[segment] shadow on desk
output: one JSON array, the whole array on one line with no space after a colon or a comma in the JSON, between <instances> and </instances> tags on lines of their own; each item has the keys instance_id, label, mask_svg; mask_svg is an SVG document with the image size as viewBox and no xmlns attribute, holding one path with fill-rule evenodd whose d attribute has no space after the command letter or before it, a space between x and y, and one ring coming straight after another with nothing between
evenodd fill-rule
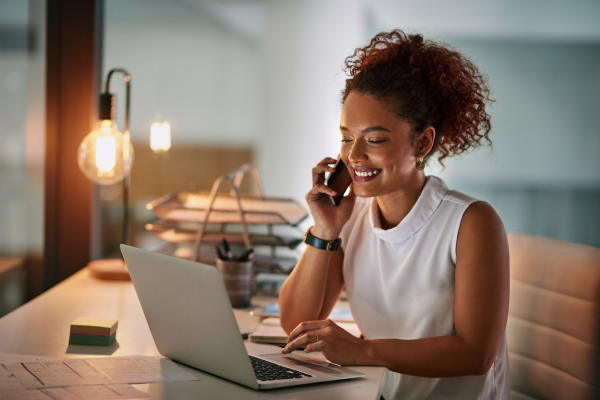
<instances>
[{"instance_id":1,"label":"shadow on desk","mask_svg":"<svg viewBox=\"0 0 600 400\"><path fill-rule=\"evenodd\" d=\"M69 344L66 350L67 354L95 355L101 355L108 356L113 354L120 346L118 341L114 341L111 345L107 346L95 346L77 345L73 345Z\"/></svg>"}]
</instances>

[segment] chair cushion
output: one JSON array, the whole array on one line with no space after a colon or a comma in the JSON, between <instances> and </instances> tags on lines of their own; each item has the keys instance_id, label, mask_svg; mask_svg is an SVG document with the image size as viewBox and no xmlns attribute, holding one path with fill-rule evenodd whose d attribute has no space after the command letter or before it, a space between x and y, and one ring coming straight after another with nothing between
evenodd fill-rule
<instances>
[{"instance_id":1,"label":"chair cushion","mask_svg":"<svg viewBox=\"0 0 600 400\"><path fill-rule=\"evenodd\" d=\"M593 247L522 234L510 233L508 237L510 254L511 292L507 333L511 379L511 388L515 393L545 399L557 400L568 399L600 399L600 249Z\"/></svg>"}]
</instances>

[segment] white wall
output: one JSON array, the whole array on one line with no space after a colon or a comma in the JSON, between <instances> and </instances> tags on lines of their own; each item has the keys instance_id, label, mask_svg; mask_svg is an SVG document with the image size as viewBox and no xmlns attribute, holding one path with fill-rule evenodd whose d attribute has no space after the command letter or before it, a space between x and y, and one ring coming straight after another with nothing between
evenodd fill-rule
<instances>
[{"instance_id":1,"label":"white wall","mask_svg":"<svg viewBox=\"0 0 600 400\"><path fill-rule=\"evenodd\" d=\"M364 34L361 4L357 1L317 1L275 1L266 2L267 10L265 36L262 55L262 68L265 85L263 92L264 110L263 132L258 139L258 165L263 176L267 193L272 195L292 197L304 203L304 197L311 186L311 170L322 158L337 156L340 146L339 122L340 104L340 91L344 84L345 76L342 70L343 61L363 40Z\"/></svg>"},{"instance_id":2,"label":"white wall","mask_svg":"<svg viewBox=\"0 0 600 400\"><path fill-rule=\"evenodd\" d=\"M133 140L149 141L150 126L154 121L166 120L171 123L173 145L189 143L221 144L237 146L253 144L259 132L261 102L257 100L261 92L258 64L259 60L258 44L255 38L245 36L225 23L201 2L164 1L156 0L108 0L106 4L106 16L103 69L105 75L111 68L125 67L132 76L131 131ZM117 114L122 119L124 95L122 79L114 77L111 89L117 96ZM118 123L121 130L124 123Z\"/></svg>"},{"instance_id":3,"label":"white wall","mask_svg":"<svg viewBox=\"0 0 600 400\"><path fill-rule=\"evenodd\" d=\"M571 187L600 186L600 82L597 66L600 62L600 43L588 44L537 42L454 40L459 50L470 56L487 75L496 101L491 107L493 152L485 148L447 162L447 169L431 168L453 184L533 186L566 186Z\"/></svg>"}]
</instances>

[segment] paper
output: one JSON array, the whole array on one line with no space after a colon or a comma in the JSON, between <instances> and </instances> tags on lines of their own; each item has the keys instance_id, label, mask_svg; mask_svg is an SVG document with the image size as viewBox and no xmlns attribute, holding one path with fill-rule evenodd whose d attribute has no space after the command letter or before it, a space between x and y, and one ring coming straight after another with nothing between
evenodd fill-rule
<instances>
[{"instance_id":1,"label":"paper","mask_svg":"<svg viewBox=\"0 0 600 400\"><path fill-rule=\"evenodd\" d=\"M49 395L54 399L59 400L79 400L83 399L90 400L127 399L151 397L149 395L130 386L125 384L119 384L117 385L109 385L105 386L101 385L95 386L76 386L61 388L49 388L40 390L40 391Z\"/></svg>"},{"instance_id":2,"label":"paper","mask_svg":"<svg viewBox=\"0 0 600 400\"><path fill-rule=\"evenodd\" d=\"M0 400L101 400L142 398L149 397L149 395L126 384L117 384L101 370L99 375L97 367L92 364L86 364L84 359L72 359L21 355L0 353ZM30 388L24 385L4 364L15 365L31 365L38 375L49 374L44 378L48 380L53 379L57 380L64 371L63 367L70 367L75 374L84 377L86 381L107 382L111 385L93 385L89 383L85 386L58 387L41 389L37 388ZM163 364L161 360L167 362L163 368L166 372L166 376L172 380L188 378L196 379L170 361L157 357L113 357L112 359L119 360L142 359L149 365L160 368ZM40 363L44 364L48 368L40 370ZM32 381L36 381L31 372L26 372L32 377ZM67 374L67 379L73 379L71 374ZM22 379L28 381L27 377L23 374ZM102 358L97 358L88 360L102 360Z\"/></svg>"},{"instance_id":3,"label":"paper","mask_svg":"<svg viewBox=\"0 0 600 400\"><path fill-rule=\"evenodd\" d=\"M5 368L14 375L25 388L44 388L70 386L127 383L148 383L199 380L179 367L172 361L159 357L124 356L126 357L83 358L79 359L63 358L8 363L4 363Z\"/></svg>"},{"instance_id":4,"label":"paper","mask_svg":"<svg viewBox=\"0 0 600 400\"><path fill-rule=\"evenodd\" d=\"M127 399L149 397L149 395L125 384L112 384L109 386L76 386L63 388L29 389L22 385L20 381L5 368L4 366L0 365L0 400L79 400L83 399L90 400Z\"/></svg>"},{"instance_id":5,"label":"paper","mask_svg":"<svg viewBox=\"0 0 600 400\"><path fill-rule=\"evenodd\" d=\"M99 318L79 317L71 324L71 329L79 330L111 332L111 335L118 327L118 320L114 319Z\"/></svg>"},{"instance_id":6,"label":"paper","mask_svg":"<svg viewBox=\"0 0 600 400\"><path fill-rule=\"evenodd\" d=\"M83 400L133 399L150 397L149 395L126 384L102 386L77 386L61 388L33 389L27 389L23 387L15 387L3 386L6 382L0 380L0 400ZM13 377L19 386L21 384Z\"/></svg>"},{"instance_id":7,"label":"paper","mask_svg":"<svg viewBox=\"0 0 600 400\"><path fill-rule=\"evenodd\" d=\"M22 355L18 354L0 353L0 364L3 363L12 362L31 361L38 360L51 359L55 359L52 357L34 356Z\"/></svg>"}]
</instances>

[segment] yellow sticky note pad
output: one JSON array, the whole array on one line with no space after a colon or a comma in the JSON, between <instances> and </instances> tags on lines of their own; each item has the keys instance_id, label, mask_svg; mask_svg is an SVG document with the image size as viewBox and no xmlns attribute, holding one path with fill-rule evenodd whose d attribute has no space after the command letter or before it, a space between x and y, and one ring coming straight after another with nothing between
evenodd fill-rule
<instances>
[{"instance_id":1,"label":"yellow sticky note pad","mask_svg":"<svg viewBox=\"0 0 600 400\"><path fill-rule=\"evenodd\" d=\"M118 326L118 320L114 319L98 318L78 317L71 325L71 330L81 330L98 331L102 332L104 331L109 332L115 330Z\"/></svg>"}]
</instances>

